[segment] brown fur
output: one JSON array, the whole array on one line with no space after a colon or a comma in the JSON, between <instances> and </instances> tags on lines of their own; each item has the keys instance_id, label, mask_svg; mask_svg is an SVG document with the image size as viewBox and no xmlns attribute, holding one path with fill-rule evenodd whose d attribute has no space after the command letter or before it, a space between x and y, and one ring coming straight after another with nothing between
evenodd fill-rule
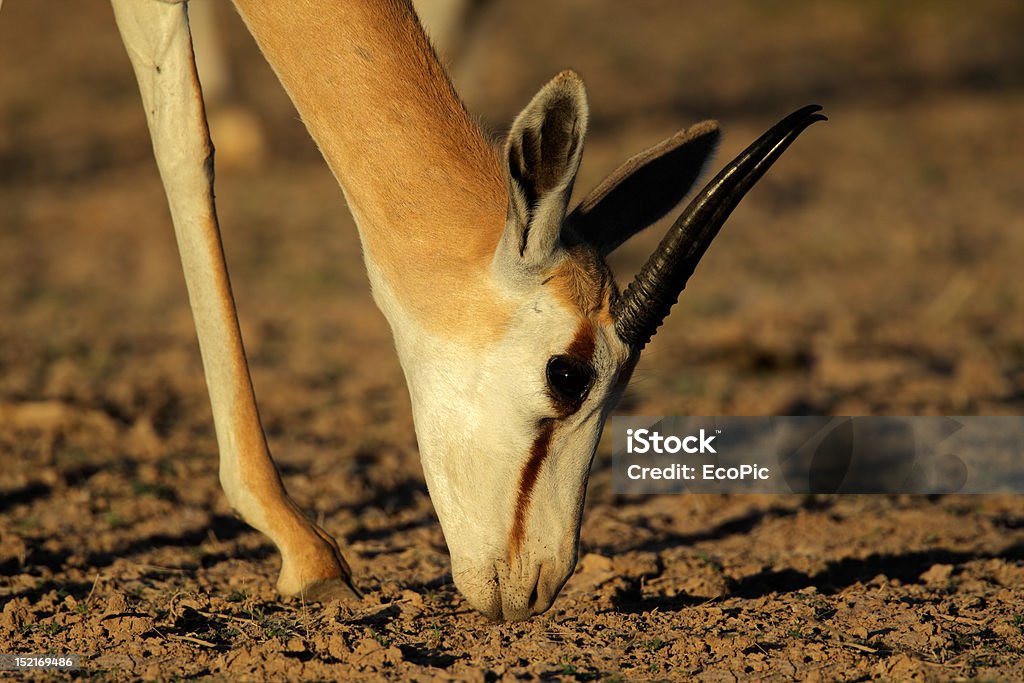
<instances>
[{"instance_id":1,"label":"brown fur","mask_svg":"<svg viewBox=\"0 0 1024 683\"><path fill-rule=\"evenodd\" d=\"M593 356L596 346L596 339L593 327L588 321L581 321L580 325L572 342L567 350L567 354L577 359L585 364L589 364Z\"/></svg>"},{"instance_id":2,"label":"brown fur","mask_svg":"<svg viewBox=\"0 0 1024 683\"><path fill-rule=\"evenodd\" d=\"M504 228L507 194L499 157L461 103L419 25L410 4L401 0L356 1L296 0L289 2L234 0L251 31L285 87L343 189L359 225L368 257L379 267L401 303L427 327L455 335L491 339L504 327L505 315L497 306L495 292L484 290L485 274Z\"/></svg>"},{"instance_id":3,"label":"brown fur","mask_svg":"<svg viewBox=\"0 0 1024 683\"><path fill-rule=\"evenodd\" d=\"M525 536L526 524L526 519L529 508L532 492L538 478L540 470L547 457L555 421L548 419L543 421L541 428L531 448L530 456L522 471L519 485L514 518L509 537L508 554L510 558L517 556Z\"/></svg>"},{"instance_id":4,"label":"brown fur","mask_svg":"<svg viewBox=\"0 0 1024 683\"><path fill-rule=\"evenodd\" d=\"M613 325L610 310L611 303L618 294L613 275L601 256L591 247L584 245L578 245L569 249L566 258L550 271L544 283L568 309L577 311L582 316L601 326Z\"/></svg>"}]
</instances>

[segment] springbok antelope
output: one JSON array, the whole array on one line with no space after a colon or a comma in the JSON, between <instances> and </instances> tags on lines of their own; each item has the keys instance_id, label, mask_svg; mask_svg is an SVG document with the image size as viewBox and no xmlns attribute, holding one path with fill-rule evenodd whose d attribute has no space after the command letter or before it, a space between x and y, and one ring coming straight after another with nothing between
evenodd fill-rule
<instances>
[{"instance_id":1,"label":"springbok antelope","mask_svg":"<svg viewBox=\"0 0 1024 683\"><path fill-rule=\"evenodd\" d=\"M631 284L620 295L604 258L622 243L673 209L697 179L720 137L715 122L696 124L626 161L569 213L566 209L583 150L588 114L583 84L576 74L566 70L544 86L515 120L502 150L494 149L459 100L406 0L234 1L245 22L286 89L344 191L360 233L373 296L391 325L408 386L425 477L449 547L454 582L474 607L493 619L521 619L546 611L575 567L587 477L604 422L626 386L638 359L732 209L801 132L823 116L811 105L785 118L728 165L687 207ZM181 0L111 0L119 28L136 74L178 242L209 388L220 455L219 476L228 501L245 521L271 538L283 556L278 592L314 599L358 594L336 541L306 517L287 494L266 443L258 414L221 245L212 189L213 158L191 46L186 3Z\"/></svg>"}]
</instances>

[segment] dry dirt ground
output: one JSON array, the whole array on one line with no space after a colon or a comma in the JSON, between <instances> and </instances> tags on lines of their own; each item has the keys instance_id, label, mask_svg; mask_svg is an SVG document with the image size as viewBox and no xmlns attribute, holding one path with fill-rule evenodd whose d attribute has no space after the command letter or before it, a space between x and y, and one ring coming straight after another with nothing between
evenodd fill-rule
<instances>
[{"instance_id":1,"label":"dry dirt ground","mask_svg":"<svg viewBox=\"0 0 1024 683\"><path fill-rule=\"evenodd\" d=\"M1024 507L1016 497L614 496L605 446L599 453L588 498L579 568L549 613L525 623L493 625L470 610L452 585L444 542L423 483L404 384L386 325L369 298L356 235L342 198L276 83L236 21L225 21L238 68L235 92L266 132L264 150L235 154L217 175L224 237L266 429L292 495L340 540L367 596L361 604L307 605L279 600L272 589L279 560L266 540L233 518L217 486L215 441L190 314L135 86L105 3L7 0L0 22L0 651L85 654L85 676L98 679L557 680L1015 679L1024 663ZM886 2L525 0L501 4L483 18L458 75L471 106L497 134L538 85L567 65L580 70L590 87L593 123L579 187L585 190L632 152L704 117L718 117L725 127L724 160L788 110L817 100L832 119L809 130L737 211L642 362L622 414L1019 414L1024 407L1024 188L1024 6L1015 0ZM663 225L627 244L613 264L624 280L657 241Z\"/></svg>"}]
</instances>

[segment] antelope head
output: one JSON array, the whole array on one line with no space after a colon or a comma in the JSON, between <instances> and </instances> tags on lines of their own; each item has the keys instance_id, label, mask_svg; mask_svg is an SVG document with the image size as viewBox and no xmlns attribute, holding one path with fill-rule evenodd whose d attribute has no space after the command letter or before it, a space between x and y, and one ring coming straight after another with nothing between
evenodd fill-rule
<instances>
[{"instance_id":1,"label":"antelope head","mask_svg":"<svg viewBox=\"0 0 1024 683\"><path fill-rule=\"evenodd\" d=\"M547 610L575 567L588 474L605 421L621 395L644 348L672 307L704 252L734 207L804 128L822 118L816 106L805 107L780 122L735 159L696 196L629 286L620 295L605 259L610 252L673 209L696 181L719 141L718 127L712 121L698 124L629 159L570 212L566 210L583 149L588 117L584 88L577 75L565 71L544 87L516 119L504 147L504 173L508 199L505 228L482 273L488 284L477 297L491 300L454 312L463 325L491 326L496 315L501 321L499 334L473 348L437 336L395 335L408 381L424 473L450 550L454 582L474 607L495 620L520 620Z\"/></svg>"}]
</instances>

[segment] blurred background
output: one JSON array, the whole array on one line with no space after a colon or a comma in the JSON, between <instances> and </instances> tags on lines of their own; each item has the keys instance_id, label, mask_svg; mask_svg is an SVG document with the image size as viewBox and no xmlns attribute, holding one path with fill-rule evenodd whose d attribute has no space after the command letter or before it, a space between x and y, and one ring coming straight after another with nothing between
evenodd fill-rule
<instances>
[{"instance_id":1,"label":"blurred background","mask_svg":"<svg viewBox=\"0 0 1024 683\"><path fill-rule=\"evenodd\" d=\"M629 155L698 120L716 117L726 131L718 162L723 163L783 114L810 101L823 104L831 122L811 129L740 208L716 243L640 368L626 410L665 413L836 414L994 413L1019 410L1024 402L1024 290L1016 268L1024 245L1021 112L1024 77L1024 8L1018 2L718 2L495 2L477 5L454 40L456 81L468 104L497 139L540 85L562 68L575 68L587 82L593 121L577 193L584 193ZM189 314L134 83L105 4L12 2L0 21L0 93L0 249L3 371L0 396L46 396L99 391L95 376L67 377L99 364L127 376L135 353L168 353L167 337L183 336L183 354L192 359ZM199 19L216 18L227 75L210 107L218 153L218 189L225 243L258 383L307 356L311 375L337 375L364 339L387 382L399 380L385 325L370 303L354 230L340 195L288 101L229 5L205 2ZM659 240L664 224L631 241L613 260L623 283Z\"/></svg>"}]
</instances>

